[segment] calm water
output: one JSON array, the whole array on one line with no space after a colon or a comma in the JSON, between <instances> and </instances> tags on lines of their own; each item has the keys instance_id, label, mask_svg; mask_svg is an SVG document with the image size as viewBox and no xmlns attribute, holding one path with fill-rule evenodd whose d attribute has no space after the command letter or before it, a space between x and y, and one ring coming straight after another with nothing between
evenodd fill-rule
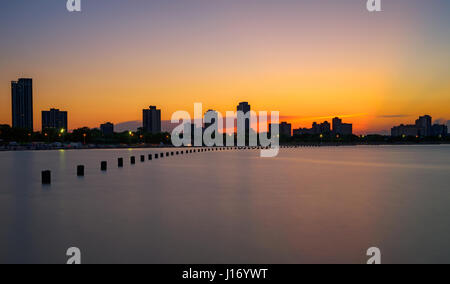
<instances>
[{"instance_id":1,"label":"calm water","mask_svg":"<svg viewBox=\"0 0 450 284\"><path fill-rule=\"evenodd\" d=\"M355 147L284 149L275 159L260 159L257 151L232 151L199 153L139 163L139 154L156 153L152 150L102 150L0 153L0 263L66 263L66 249L74 245L81 249L83 263L339 263L343 262L364 263L367 259L365 252L369 247L376 246L382 250L382 262L395 263L450 262L450 146L383 146L379 147ZM45 169L52 169L53 185L45 186L40 185L40 172ZM77 179L75 167L79 164L86 164L86 177ZM101 160L108 160L108 173L99 172ZM125 157L125 168L117 169L117 157ZM134 167L128 164L131 155L137 156L137 163Z\"/></svg>"}]
</instances>

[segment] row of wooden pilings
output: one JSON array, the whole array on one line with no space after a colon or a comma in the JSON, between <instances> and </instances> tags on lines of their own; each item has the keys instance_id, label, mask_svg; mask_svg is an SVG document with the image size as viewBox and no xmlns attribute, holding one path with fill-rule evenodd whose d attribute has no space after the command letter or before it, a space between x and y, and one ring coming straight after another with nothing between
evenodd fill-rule
<instances>
[{"instance_id":1,"label":"row of wooden pilings","mask_svg":"<svg viewBox=\"0 0 450 284\"><path fill-rule=\"evenodd\" d=\"M264 149L269 149L269 147L263 147L259 146L257 147L219 147L201 148L173 151L150 154L147 155L147 159L150 161L167 157L178 155L182 155L196 153L209 152L231 150L241 150ZM51 170L45 170L41 172L42 185L50 185L52 180ZM84 177L85 173L85 165L78 165L76 169L76 173L78 177ZM100 170L105 173L108 169L108 165L107 161L100 161ZM117 159L117 164L118 168L124 168L124 158L121 157ZM131 155L130 160L130 164L135 166L136 162L136 157ZM140 155L140 162L142 163L146 161L146 155ZM287 148L287 146L280 146L280 148Z\"/></svg>"}]
</instances>

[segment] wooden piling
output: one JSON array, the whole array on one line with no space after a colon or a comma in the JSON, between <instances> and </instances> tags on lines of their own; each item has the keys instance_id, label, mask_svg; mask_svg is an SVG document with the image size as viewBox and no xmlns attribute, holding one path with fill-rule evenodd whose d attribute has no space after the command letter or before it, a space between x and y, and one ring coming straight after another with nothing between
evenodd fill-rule
<instances>
[{"instance_id":1,"label":"wooden piling","mask_svg":"<svg viewBox=\"0 0 450 284\"><path fill-rule=\"evenodd\" d=\"M51 171L49 170L44 170L46 171L42 171L41 178L42 176L42 183L43 185L47 185L51 184Z\"/></svg>"},{"instance_id":2,"label":"wooden piling","mask_svg":"<svg viewBox=\"0 0 450 284\"><path fill-rule=\"evenodd\" d=\"M78 165L77 168L77 176L79 177L83 177L85 174L85 167L82 165Z\"/></svg>"}]
</instances>

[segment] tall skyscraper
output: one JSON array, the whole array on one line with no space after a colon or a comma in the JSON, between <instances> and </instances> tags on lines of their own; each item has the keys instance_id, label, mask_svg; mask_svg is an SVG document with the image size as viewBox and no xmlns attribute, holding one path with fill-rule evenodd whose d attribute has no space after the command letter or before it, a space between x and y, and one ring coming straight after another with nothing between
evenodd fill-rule
<instances>
[{"instance_id":1,"label":"tall skyscraper","mask_svg":"<svg viewBox=\"0 0 450 284\"><path fill-rule=\"evenodd\" d=\"M50 109L50 111L42 111L42 130L50 128L53 128L67 131L68 129L68 115L66 111L61 111L58 109Z\"/></svg>"},{"instance_id":2,"label":"tall skyscraper","mask_svg":"<svg viewBox=\"0 0 450 284\"><path fill-rule=\"evenodd\" d=\"M251 107L248 102L241 102L237 107L237 111L242 111L244 114L245 115L249 112L251 111ZM250 131L250 119L246 118L245 121L245 131L246 135L248 135Z\"/></svg>"},{"instance_id":3,"label":"tall skyscraper","mask_svg":"<svg viewBox=\"0 0 450 284\"><path fill-rule=\"evenodd\" d=\"M11 81L12 101L12 127L25 129L33 131L33 94L32 79L26 79L22 78L17 81Z\"/></svg>"},{"instance_id":4,"label":"tall skyscraper","mask_svg":"<svg viewBox=\"0 0 450 284\"><path fill-rule=\"evenodd\" d=\"M152 134L156 134L161 133L161 110L157 109L156 106L150 106L149 109L144 109L143 112L143 125L144 131Z\"/></svg>"}]
</instances>

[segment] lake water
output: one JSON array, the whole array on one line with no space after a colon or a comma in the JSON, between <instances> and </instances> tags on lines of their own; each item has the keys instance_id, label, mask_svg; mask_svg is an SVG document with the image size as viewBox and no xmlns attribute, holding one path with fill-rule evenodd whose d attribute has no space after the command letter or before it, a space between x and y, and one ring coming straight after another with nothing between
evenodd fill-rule
<instances>
[{"instance_id":1,"label":"lake water","mask_svg":"<svg viewBox=\"0 0 450 284\"><path fill-rule=\"evenodd\" d=\"M257 150L196 153L139 163L139 155L160 152L165 150L91 150L24 152L0 152L0 263L63 263L67 262L66 251L72 245L81 249L83 263L349 263L366 263L366 250L373 245L381 249L383 263L450 263L450 146L359 146L288 149L282 149L277 158L261 159ZM51 169L53 182L50 186L41 186L41 170ZM77 164L86 165L86 176L82 178L75 177ZM101 160L109 161L107 173L99 171ZM117 157L125 157L125 168L117 169ZM137 156L136 165L130 166L129 156Z\"/></svg>"}]
</instances>

